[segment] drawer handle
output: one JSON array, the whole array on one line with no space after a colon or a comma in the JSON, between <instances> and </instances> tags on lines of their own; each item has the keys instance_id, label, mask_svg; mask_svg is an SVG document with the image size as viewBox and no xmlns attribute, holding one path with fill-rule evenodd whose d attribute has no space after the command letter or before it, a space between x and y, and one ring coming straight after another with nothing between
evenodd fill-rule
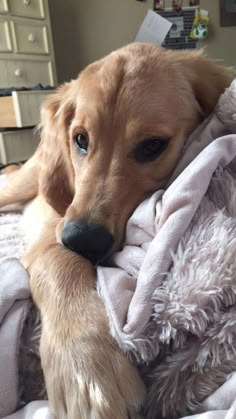
<instances>
[{"instance_id":1,"label":"drawer handle","mask_svg":"<svg viewBox=\"0 0 236 419\"><path fill-rule=\"evenodd\" d=\"M32 0L23 0L23 4L27 6L30 5L31 1Z\"/></svg>"},{"instance_id":2,"label":"drawer handle","mask_svg":"<svg viewBox=\"0 0 236 419\"><path fill-rule=\"evenodd\" d=\"M14 73L16 77L21 77L22 75L22 70L18 68L17 68Z\"/></svg>"},{"instance_id":3,"label":"drawer handle","mask_svg":"<svg viewBox=\"0 0 236 419\"><path fill-rule=\"evenodd\" d=\"M28 37L28 41L34 43L36 39L35 35L32 33L30 33Z\"/></svg>"}]
</instances>

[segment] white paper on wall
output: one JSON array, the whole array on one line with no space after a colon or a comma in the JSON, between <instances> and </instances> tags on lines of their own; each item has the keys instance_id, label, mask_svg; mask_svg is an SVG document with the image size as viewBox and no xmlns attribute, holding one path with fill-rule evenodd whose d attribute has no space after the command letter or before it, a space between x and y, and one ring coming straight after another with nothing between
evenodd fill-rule
<instances>
[{"instance_id":1,"label":"white paper on wall","mask_svg":"<svg viewBox=\"0 0 236 419\"><path fill-rule=\"evenodd\" d=\"M172 25L169 21L151 10L149 10L140 27L135 39L135 41L140 42L144 42L156 44L161 45L165 39Z\"/></svg>"}]
</instances>

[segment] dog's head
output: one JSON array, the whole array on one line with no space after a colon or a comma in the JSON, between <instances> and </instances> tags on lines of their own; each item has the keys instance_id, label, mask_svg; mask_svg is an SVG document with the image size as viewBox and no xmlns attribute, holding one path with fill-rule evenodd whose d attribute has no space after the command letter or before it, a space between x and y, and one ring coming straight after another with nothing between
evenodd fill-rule
<instances>
[{"instance_id":1,"label":"dog's head","mask_svg":"<svg viewBox=\"0 0 236 419\"><path fill-rule=\"evenodd\" d=\"M213 110L219 96L230 83L231 75L227 70L204 57L201 52L172 52L155 46L144 44L131 44L88 66L80 75L78 79L61 87L57 92L45 105L43 111L43 138L41 146L43 150L44 162L40 179L40 188L47 200L63 218L58 230L62 240L66 246L90 259L94 263L101 261L113 249L118 247L122 241L126 222L138 204L154 191L164 186L177 162L186 139L199 122Z\"/></svg>"}]
</instances>

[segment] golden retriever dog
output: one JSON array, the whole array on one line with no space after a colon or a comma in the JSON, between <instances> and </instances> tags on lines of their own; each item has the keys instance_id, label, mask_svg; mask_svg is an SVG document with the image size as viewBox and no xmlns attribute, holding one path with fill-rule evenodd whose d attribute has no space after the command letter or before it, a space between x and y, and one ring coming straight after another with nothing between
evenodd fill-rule
<instances>
[{"instance_id":1,"label":"golden retriever dog","mask_svg":"<svg viewBox=\"0 0 236 419\"><path fill-rule=\"evenodd\" d=\"M42 111L42 140L33 157L18 171L10 176L7 185L0 193L0 207L16 202L25 203L37 196L43 211L43 226L40 235L24 256L23 262L29 273L33 298L40 311L42 323L41 357L50 404L55 416L60 419L125 419L137 417L144 395L144 387L136 369L118 347L111 337L105 309L96 292L96 280L95 265L104 263L109 255L122 245L126 222L139 203L166 183L182 152L186 139L191 132L213 109L220 95L231 82L232 76L229 71L204 57L201 52L180 52L168 51L152 45L133 43L88 66L76 79L60 87L45 104Z\"/></svg>"}]
</instances>

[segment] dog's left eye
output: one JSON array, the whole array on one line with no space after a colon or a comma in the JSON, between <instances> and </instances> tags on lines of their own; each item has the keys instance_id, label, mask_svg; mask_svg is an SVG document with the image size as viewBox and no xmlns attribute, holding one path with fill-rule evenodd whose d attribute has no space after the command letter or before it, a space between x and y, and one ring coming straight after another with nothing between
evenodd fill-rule
<instances>
[{"instance_id":1,"label":"dog's left eye","mask_svg":"<svg viewBox=\"0 0 236 419\"><path fill-rule=\"evenodd\" d=\"M137 161L142 163L149 162L150 162L156 159L166 148L168 144L168 140L166 139L161 138L158 138L154 139L147 139L141 142L136 148L134 152L135 157Z\"/></svg>"},{"instance_id":2,"label":"dog's left eye","mask_svg":"<svg viewBox=\"0 0 236 419\"><path fill-rule=\"evenodd\" d=\"M84 134L79 133L75 135L74 139L81 152L84 154L87 154L88 146L89 144L88 137Z\"/></svg>"}]
</instances>

